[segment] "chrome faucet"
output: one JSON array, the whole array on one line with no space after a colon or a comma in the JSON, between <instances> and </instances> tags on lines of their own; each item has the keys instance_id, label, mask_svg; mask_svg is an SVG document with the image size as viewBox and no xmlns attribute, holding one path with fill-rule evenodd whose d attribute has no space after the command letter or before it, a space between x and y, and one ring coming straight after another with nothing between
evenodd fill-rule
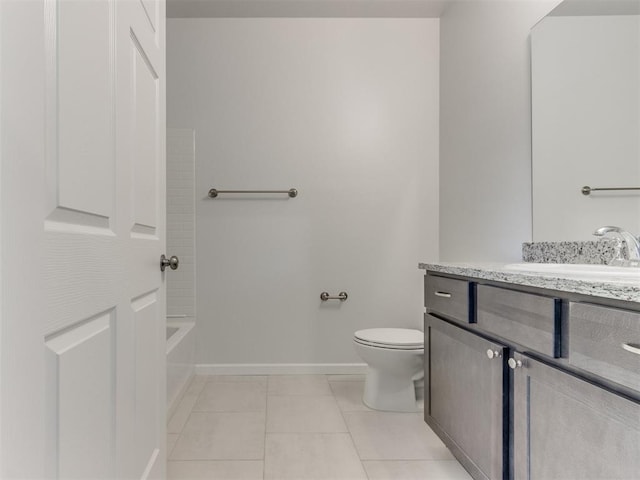
<instances>
[{"instance_id":1,"label":"chrome faucet","mask_svg":"<svg viewBox=\"0 0 640 480\"><path fill-rule=\"evenodd\" d=\"M615 226L603 226L594 231L592 235L602 237L608 234L611 234L625 242L620 247L614 257L609 263L615 265L636 266L640 266L640 243L639 239L629 232ZM622 255L622 249L624 248L627 254L625 259Z\"/></svg>"}]
</instances>

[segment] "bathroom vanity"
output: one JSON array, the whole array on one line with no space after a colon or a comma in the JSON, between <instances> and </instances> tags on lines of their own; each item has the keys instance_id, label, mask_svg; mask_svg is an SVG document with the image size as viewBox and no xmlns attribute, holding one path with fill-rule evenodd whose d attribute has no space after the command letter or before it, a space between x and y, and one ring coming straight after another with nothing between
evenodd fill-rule
<instances>
[{"instance_id":1,"label":"bathroom vanity","mask_svg":"<svg viewBox=\"0 0 640 480\"><path fill-rule=\"evenodd\" d=\"M564 479L640 479L640 282L576 274L516 272L497 265L483 267L454 264L420 265L425 271L425 419L475 479L524 479L541 480Z\"/></svg>"}]
</instances>

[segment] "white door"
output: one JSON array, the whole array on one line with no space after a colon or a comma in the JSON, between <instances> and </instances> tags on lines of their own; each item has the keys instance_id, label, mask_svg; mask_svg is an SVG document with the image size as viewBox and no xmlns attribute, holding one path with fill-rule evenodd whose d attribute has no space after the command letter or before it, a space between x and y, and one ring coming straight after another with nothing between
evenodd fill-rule
<instances>
[{"instance_id":1,"label":"white door","mask_svg":"<svg viewBox=\"0 0 640 480\"><path fill-rule=\"evenodd\" d=\"M2 258L15 255L23 259L2 272L1 387L3 404L0 416L2 458L0 468L4 477L36 476L55 478L162 478L165 466L165 306L164 275L160 271L160 256L165 250L165 64L164 55L165 9L163 0L0 0L2 63L2 122L3 138L2 151ZM5 283L23 269L34 275L30 280ZM16 163L25 162L26 170L7 179ZM22 209L22 223L12 220L11 209ZM24 246L13 242L15 234L26 236ZM18 433L17 445L10 445L12 435ZM13 95L25 98L11 103ZM15 397L29 404L21 407ZM12 361L22 355L24 363Z\"/></svg>"}]
</instances>

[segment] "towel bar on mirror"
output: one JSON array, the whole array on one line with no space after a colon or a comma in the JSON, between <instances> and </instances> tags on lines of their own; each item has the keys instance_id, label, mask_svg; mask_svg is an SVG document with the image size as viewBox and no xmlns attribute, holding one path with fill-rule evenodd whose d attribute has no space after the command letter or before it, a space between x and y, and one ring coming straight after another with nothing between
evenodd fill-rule
<instances>
[{"instance_id":1,"label":"towel bar on mirror","mask_svg":"<svg viewBox=\"0 0 640 480\"><path fill-rule=\"evenodd\" d=\"M591 192L598 191L621 191L640 190L640 187L619 187L597 188L593 188L589 186L585 186L581 188L581 193L586 196L591 194Z\"/></svg>"}]
</instances>

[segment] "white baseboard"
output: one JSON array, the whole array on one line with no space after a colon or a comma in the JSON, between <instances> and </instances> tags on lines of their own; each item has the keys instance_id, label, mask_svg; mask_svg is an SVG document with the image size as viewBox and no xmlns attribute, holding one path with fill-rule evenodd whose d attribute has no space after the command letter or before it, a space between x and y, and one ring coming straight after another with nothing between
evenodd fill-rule
<instances>
[{"instance_id":1,"label":"white baseboard","mask_svg":"<svg viewBox=\"0 0 640 480\"><path fill-rule=\"evenodd\" d=\"M366 374L367 365L364 363L352 363L348 364L199 364L195 366L195 372L199 375L246 375L299 374Z\"/></svg>"}]
</instances>

